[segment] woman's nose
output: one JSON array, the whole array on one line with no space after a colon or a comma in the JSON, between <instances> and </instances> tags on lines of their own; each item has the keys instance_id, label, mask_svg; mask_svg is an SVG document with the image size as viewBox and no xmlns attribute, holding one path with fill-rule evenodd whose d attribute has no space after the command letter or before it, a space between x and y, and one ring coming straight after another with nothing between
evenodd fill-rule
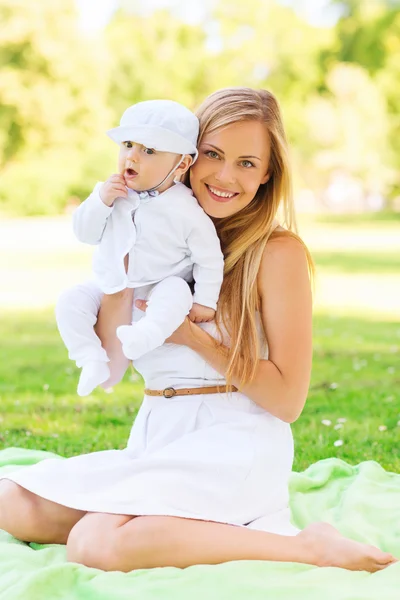
<instances>
[{"instance_id":1,"label":"woman's nose","mask_svg":"<svg viewBox=\"0 0 400 600\"><path fill-rule=\"evenodd\" d=\"M217 180L222 184L230 184L234 183L236 179L235 177L234 170L232 166L225 162L221 166L221 167L215 175L216 180Z\"/></svg>"}]
</instances>

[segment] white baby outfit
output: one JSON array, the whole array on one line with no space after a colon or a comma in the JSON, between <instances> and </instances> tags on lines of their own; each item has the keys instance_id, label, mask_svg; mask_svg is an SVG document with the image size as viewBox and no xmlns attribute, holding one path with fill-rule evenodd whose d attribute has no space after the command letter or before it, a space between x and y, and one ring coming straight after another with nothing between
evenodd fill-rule
<instances>
[{"instance_id":1,"label":"white baby outfit","mask_svg":"<svg viewBox=\"0 0 400 600\"><path fill-rule=\"evenodd\" d=\"M136 289L153 284L146 313L141 312L142 319L132 327L123 328L120 336L129 333L123 350L129 358L136 359L160 345L177 329L191 309L193 301L215 310L223 277L223 257L214 225L195 199L191 190L181 183L177 183L162 193L153 196L148 194L143 199L136 191L128 190L128 198L117 198L112 207L105 206L99 194L102 183L97 183L90 197L78 207L73 216L74 232L80 241L97 246L94 254L93 269L96 283L103 293L113 294L128 287ZM78 390L79 395L85 395L108 378L107 356L93 328L98 316L93 303L80 284L64 293L57 304L56 317L61 336L69 352L69 357L86 370L82 374ZM127 274L124 265L124 257L129 254L129 264ZM194 297L187 283L194 279Z\"/></svg>"},{"instance_id":2,"label":"white baby outfit","mask_svg":"<svg viewBox=\"0 0 400 600\"><path fill-rule=\"evenodd\" d=\"M194 302L216 309L223 273L223 258L214 225L195 199L191 190L182 183L176 183L165 191L155 196L148 195L142 199L138 193L129 189L127 198L117 198L113 206L108 208L102 201L99 193L102 183L98 183L89 197L75 211L73 217L73 229L78 240L88 244L98 245L93 264L95 279L104 293L113 294L127 287L135 288L158 282L170 276L177 276L189 281L195 279ZM125 272L123 259L129 252L129 271Z\"/></svg>"},{"instance_id":3,"label":"white baby outfit","mask_svg":"<svg viewBox=\"0 0 400 600\"><path fill-rule=\"evenodd\" d=\"M273 416L243 394L236 392L229 395L225 393L185 396L170 398L145 396L125 449L102 451L66 459L48 459L36 465L25 467L4 476L40 496L66 506L86 511L134 515L167 515L222 522L287 535L295 535L298 531L290 522L288 503L288 482L293 462L293 441L290 425ZM143 376L146 387L152 389L177 388L224 384L224 379L196 353L184 345L165 344L135 361L135 367ZM97 288L86 289L95 305L100 306L101 293ZM135 290L135 298L147 298L151 287ZM215 323L203 323L202 327L216 337ZM141 318L140 311L134 307L133 322ZM260 343L264 340L260 324Z\"/></svg>"}]
</instances>

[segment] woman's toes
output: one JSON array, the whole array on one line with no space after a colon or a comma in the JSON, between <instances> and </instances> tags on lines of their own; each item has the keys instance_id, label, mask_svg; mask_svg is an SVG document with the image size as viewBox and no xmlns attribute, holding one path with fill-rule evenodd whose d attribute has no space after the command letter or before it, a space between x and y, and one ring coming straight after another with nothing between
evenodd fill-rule
<instances>
[{"instance_id":1,"label":"woman's toes","mask_svg":"<svg viewBox=\"0 0 400 600\"><path fill-rule=\"evenodd\" d=\"M386 565L393 564L399 561L392 554L388 553L379 553L379 554L375 559L378 564L382 565Z\"/></svg>"}]
</instances>

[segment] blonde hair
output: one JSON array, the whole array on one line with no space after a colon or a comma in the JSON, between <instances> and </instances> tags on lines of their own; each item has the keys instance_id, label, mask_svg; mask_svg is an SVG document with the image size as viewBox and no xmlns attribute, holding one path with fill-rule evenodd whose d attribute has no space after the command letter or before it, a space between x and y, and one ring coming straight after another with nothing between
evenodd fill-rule
<instances>
[{"instance_id":1,"label":"blonde hair","mask_svg":"<svg viewBox=\"0 0 400 600\"><path fill-rule=\"evenodd\" d=\"M269 133L271 148L269 167L269 180L260 186L253 200L245 208L228 217L214 220L225 260L224 277L219 299L216 322L221 335L221 324L228 332L231 339L226 377L227 383L231 385L232 375L240 369L242 385L251 381L254 377L260 355L259 339L256 320L256 311L260 310L260 300L257 288L257 278L263 254L268 240L280 236L294 237L303 244L307 257L311 278L314 271L311 255L297 233L292 192L292 181L287 142L278 103L273 94L265 90L238 87L222 89L208 96L196 112L200 122L199 146L204 135L236 122L245 121L258 121L265 125ZM281 223L286 229L274 232L274 221L279 209L282 216ZM189 183L189 175L184 183Z\"/></svg>"}]
</instances>

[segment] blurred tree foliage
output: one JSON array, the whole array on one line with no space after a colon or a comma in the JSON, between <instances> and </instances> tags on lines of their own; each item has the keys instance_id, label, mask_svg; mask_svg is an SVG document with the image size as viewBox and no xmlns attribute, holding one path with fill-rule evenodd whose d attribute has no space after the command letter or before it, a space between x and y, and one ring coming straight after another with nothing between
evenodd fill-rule
<instances>
[{"instance_id":1,"label":"blurred tree foliage","mask_svg":"<svg viewBox=\"0 0 400 600\"><path fill-rule=\"evenodd\" d=\"M31 2L27 0L17 0L16 2L0 1L0 206L2 211L27 215L56 213L61 211L71 195L82 189L92 187L83 181L89 153L96 160L104 160L101 155L97 157L91 141L102 139L101 132L111 119L105 100L108 88L107 55L99 57L99 49L87 43L77 28L77 16L73 0Z\"/></svg>"},{"instance_id":2,"label":"blurred tree foliage","mask_svg":"<svg viewBox=\"0 0 400 600\"><path fill-rule=\"evenodd\" d=\"M305 21L297 12L275 0L217 0L205 23L189 25L166 10L143 16L135 9L137 2L124 0L104 31L89 37L79 26L74 0L40 0L0 0L0 212L4 214L57 214L78 198L84 198L97 180L105 179L115 169L116 149L103 132L117 123L124 109L134 102L150 98L173 98L194 109L209 92L224 86L243 85L272 89L281 102L294 159L297 185L323 192L333 171L345 172L361 181L366 194L371 191L391 197L399 195L400 151L400 109L397 86L400 76L400 4L392 0L330 0L342 7L342 15L334 27L316 27Z\"/></svg>"}]
</instances>

